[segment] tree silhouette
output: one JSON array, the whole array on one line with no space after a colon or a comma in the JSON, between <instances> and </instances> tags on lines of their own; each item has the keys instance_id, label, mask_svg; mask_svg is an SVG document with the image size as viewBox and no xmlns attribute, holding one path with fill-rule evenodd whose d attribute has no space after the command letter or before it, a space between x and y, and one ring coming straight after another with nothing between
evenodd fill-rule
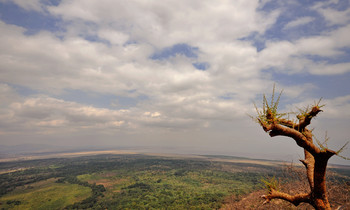
<instances>
[{"instance_id":1,"label":"tree silhouette","mask_svg":"<svg viewBox=\"0 0 350 210\"><path fill-rule=\"evenodd\" d=\"M339 151L333 151L325 146L328 139L327 137L324 144L320 143L315 137L318 146L315 145L313 141L314 137L311 130L307 128L313 118L314 118L322 111L321 108L325 105L320 105L320 101L311 106L299 110L299 112L296 116L297 120L289 120L289 113L278 113L277 110L282 90L275 101L275 86L274 86L270 104L267 100L266 96L264 94L262 109L258 109L256 105L257 116L254 118L271 137L280 136L292 137L298 146L304 149L305 160L300 160L306 168L306 173L310 189L309 193L301 193L292 195L278 191L276 184L274 181L267 183L268 190L268 194L261 196L265 199L264 203L268 203L273 199L283 199L297 206L303 202L308 203L316 209L331 209L327 194L326 183L326 171L328 160L334 155L338 155L345 148L346 144Z\"/></svg>"}]
</instances>

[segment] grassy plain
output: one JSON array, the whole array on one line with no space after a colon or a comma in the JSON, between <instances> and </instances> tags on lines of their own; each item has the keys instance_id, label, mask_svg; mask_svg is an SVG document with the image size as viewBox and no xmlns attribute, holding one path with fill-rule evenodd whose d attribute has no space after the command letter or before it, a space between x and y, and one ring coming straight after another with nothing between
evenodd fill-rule
<instances>
[{"instance_id":1,"label":"grassy plain","mask_svg":"<svg viewBox=\"0 0 350 210\"><path fill-rule=\"evenodd\" d=\"M85 199L91 195L91 189L87 187L82 186L75 184L55 183L56 179L52 178L47 180L38 182L20 187L9 193L0 198L0 207L4 209L40 209L44 210L51 209L62 209L66 206L81 201Z\"/></svg>"}]
</instances>

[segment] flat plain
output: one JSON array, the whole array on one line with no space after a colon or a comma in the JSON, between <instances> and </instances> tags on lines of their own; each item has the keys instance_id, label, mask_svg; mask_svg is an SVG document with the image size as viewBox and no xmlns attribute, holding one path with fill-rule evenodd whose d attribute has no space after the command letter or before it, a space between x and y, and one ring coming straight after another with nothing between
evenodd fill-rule
<instances>
[{"instance_id":1,"label":"flat plain","mask_svg":"<svg viewBox=\"0 0 350 210\"><path fill-rule=\"evenodd\" d=\"M284 169L289 164L278 161L257 160L245 158L226 156L198 155L156 154L142 154L132 151L89 151L91 152L68 153L37 155L30 156L24 160L9 160L0 162L0 209L166 209L218 209L226 206L230 202L239 202L247 196L264 188L261 180L274 176L283 182L296 181L286 175ZM339 167L331 169L333 176L338 182L345 183L350 181L350 171L348 167ZM295 164L294 168L301 168Z\"/></svg>"}]
</instances>

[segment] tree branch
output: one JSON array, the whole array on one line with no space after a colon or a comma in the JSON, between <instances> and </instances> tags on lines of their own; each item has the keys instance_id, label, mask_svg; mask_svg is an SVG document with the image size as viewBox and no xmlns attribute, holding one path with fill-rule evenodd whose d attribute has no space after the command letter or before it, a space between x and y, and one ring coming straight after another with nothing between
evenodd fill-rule
<instances>
[{"instance_id":1,"label":"tree branch","mask_svg":"<svg viewBox=\"0 0 350 210\"><path fill-rule=\"evenodd\" d=\"M287 127L292 128L297 128L298 125L293 122L293 121L285 119L281 118L283 119L278 119L278 123Z\"/></svg>"},{"instance_id":2,"label":"tree branch","mask_svg":"<svg viewBox=\"0 0 350 210\"><path fill-rule=\"evenodd\" d=\"M303 115L298 115L299 123L296 127L298 130L302 130L311 123L311 119L317 116L318 113L322 111L318 105L314 105L311 110L307 113Z\"/></svg>"},{"instance_id":3,"label":"tree branch","mask_svg":"<svg viewBox=\"0 0 350 210\"><path fill-rule=\"evenodd\" d=\"M277 112L279 97L275 102L274 97L274 88L270 105L265 96L263 98L263 107L261 111L256 108L258 113L257 120L264 130L266 132L272 137L277 136L284 136L292 138L296 143L296 144L304 149L305 159L300 161L305 165L308 180L310 187L310 193L306 194L298 194L293 196L288 194L277 191L276 188L269 187L269 194L262 197L266 199L265 203L266 203L275 198L282 199L294 204L296 206L303 202L308 203L317 209L330 209L330 205L328 200L326 188L326 181L325 177L328 159L334 155L339 153L322 146L320 143L321 148L317 147L313 142L312 130L306 128L311 122L312 119L317 116L318 113L322 112L319 105L320 101L311 107L310 110L308 106L305 110L300 110L300 114L296 116L299 122L295 122L288 119L282 119L286 114Z\"/></svg>"},{"instance_id":4,"label":"tree branch","mask_svg":"<svg viewBox=\"0 0 350 210\"><path fill-rule=\"evenodd\" d=\"M279 124L273 123L275 124L267 125L262 125L262 126L265 131L265 132L269 132L269 135L272 137L281 135L282 136L290 137L294 139L298 145L306 150L312 154L315 155L321 152L319 148L315 146L312 142L306 140L308 139L300 132L294 129L287 127L283 126Z\"/></svg>"},{"instance_id":5,"label":"tree branch","mask_svg":"<svg viewBox=\"0 0 350 210\"><path fill-rule=\"evenodd\" d=\"M271 189L268 195L264 195L261 197L265 199L264 205L265 204L269 202L273 199L282 199L289 202L294 204L296 206L303 202L307 203L311 203L310 194L306 194L306 193L294 195L293 196L286 193L280 192L273 189Z\"/></svg>"},{"instance_id":6,"label":"tree branch","mask_svg":"<svg viewBox=\"0 0 350 210\"><path fill-rule=\"evenodd\" d=\"M312 155L306 151L304 149L305 155L305 160L300 160L304 165L306 169L306 173L308 182L310 187L310 190L313 191L314 187L314 167L315 161Z\"/></svg>"}]
</instances>

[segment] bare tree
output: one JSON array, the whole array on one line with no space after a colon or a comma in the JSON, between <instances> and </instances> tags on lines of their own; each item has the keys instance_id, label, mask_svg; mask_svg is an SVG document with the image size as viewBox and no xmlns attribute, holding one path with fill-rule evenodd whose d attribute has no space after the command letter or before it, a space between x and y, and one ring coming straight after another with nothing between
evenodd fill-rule
<instances>
[{"instance_id":1,"label":"bare tree","mask_svg":"<svg viewBox=\"0 0 350 210\"><path fill-rule=\"evenodd\" d=\"M262 110L256 107L257 113L257 117L253 117L271 137L280 136L292 137L298 146L304 149L305 160L299 160L305 165L307 178L310 189L309 193L301 193L292 195L278 191L274 184L268 184L268 194L261 196L265 199L264 203L268 203L273 199L282 199L294 204L296 206L303 202L308 203L316 209L331 209L327 194L326 183L326 170L328 161L333 155L337 155L345 148L346 144L339 151L334 151L324 146L328 138L326 138L325 143L321 144L315 137L315 139L319 146L316 146L313 141L314 137L311 130L307 128L313 118L315 118L322 110L323 105L320 105L320 101L311 106L307 107L303 110L299 110L299 112L296 116L297 120L290 120L287 113L278 113L277 109L282 91L275 101L275 88L274 86L270 104L267 100L265 94L263 97L263 105Z\"/></svg>"}]
</instances>

